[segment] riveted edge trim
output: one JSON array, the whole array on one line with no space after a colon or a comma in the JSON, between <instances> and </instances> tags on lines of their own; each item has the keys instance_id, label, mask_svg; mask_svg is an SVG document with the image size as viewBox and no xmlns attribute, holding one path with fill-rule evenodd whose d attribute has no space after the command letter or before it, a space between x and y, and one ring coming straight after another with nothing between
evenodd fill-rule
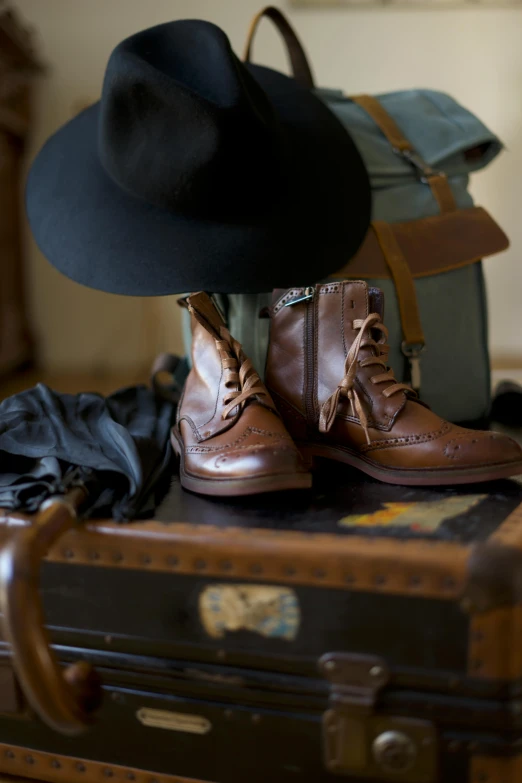
<instances>
[{"instance_id":1,"label":"riveted edge trim","mask_svg":"<svg viewBox=\"0 0 522 783\"><path fill-rule=\"evenodd\" d=\"M512 783L516 781L522 780L522 756L518 755L510 758L500 757L473 756L471 760L470 783Z\"/></svg>"},{"instance_id":2,"label":"riveted edge trim","mask_svg":"<svg viewBox=\"0 0 522 783\"><path fill-rule=\"evenodd\" d=\"M211 526L171 523L163 536L157 533L163 526L153 522L125 528L111 523L99 526L95 523L69 532L48 552L48 560L100 567L137 569L223 578L224 573L229 577L281 584L295 584L452 600L460 599L466 586L469 548L454 543L412 540L374 539L367 537L304 533L291 531L233 528L223 529ZM147 535L148 525L155 533Z\"/></svg>"},{"instance_id":3,"label":"riveted edge trim","mask_svg":"<svg viewBox=\"0 0 522 783\"><path fill-rule=\"evenodd\" d=\"M128 781L128 783L211 783L199 780L173 775L167 775L143 770L95 761L37 751L18 746L0 744L0 771L12 775L34 778L51 783L81 783L85 781L102 780Z\"/></svg>"},{"instance_id":4,"label":"riveted edge trim","mask_svg":"<svg viewBox=\"0 0 522 783\"><path fill-rule=\"evenodd\" d=\"M503 607L489 612L475 614L471 617L469 631L468 660L468 675L475 679L500 680L509 683L519 681L522 677L522 660L520 656L520 648L522 644L522 606L518 605L514 607Z\"/></svg>"}]
</instances>

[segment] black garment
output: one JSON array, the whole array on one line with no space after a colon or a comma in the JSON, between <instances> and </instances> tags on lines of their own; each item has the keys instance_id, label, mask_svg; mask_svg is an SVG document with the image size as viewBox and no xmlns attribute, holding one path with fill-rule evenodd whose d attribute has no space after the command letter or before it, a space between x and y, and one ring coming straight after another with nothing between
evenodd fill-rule
<instances>
[{"instance_id":1,"label":"black garment","mask_svg":"<svg viewBox=\"0 0 522 783\"><path fill-rule=\"evenodd\" d=\"M299 285L308 286L343 267L359 248L370 222L371 196L368 175L359 153L344 126L315 94L288 77L270 69L238 61L223 30L205 21L185 20L163 24L135 34L115 47L108 63L101 100L70 121L49 139L33 163L26 189L27 214L37 244L52 264L76 282L109 292L137 296L163 295L202 290L224 293L253 293Z\"/></svg>"},{"instance_id":2,"label":"black garment","mask_svg":"<svg viewBox=\"0 0 522 783\"><path fill-rule=\"evenodd\" d=\"M106 398L93 393L60 394L41 384L0 402L0 507L35 512L44 500L55 494L62 494L75 485L86 484L90 495L82 512L84 516L107 514L118 520L127 520L154 509L159 481L170 473L171 453L169 435L175 409L172 401L161 399L145 386L130 387L119 391Z\"/></svg>"},{"instance_id":3,"label":"black garment","mask_svg":"<svg viewBox=\"0 0 522 783\"><path fill-rule=\"evenodd\" d=\"M520 428L522 425L522 386L512 381L503 381L496 388L492 405L491 414L491 420L507 426Z\"/></svg>"}]
</instances>

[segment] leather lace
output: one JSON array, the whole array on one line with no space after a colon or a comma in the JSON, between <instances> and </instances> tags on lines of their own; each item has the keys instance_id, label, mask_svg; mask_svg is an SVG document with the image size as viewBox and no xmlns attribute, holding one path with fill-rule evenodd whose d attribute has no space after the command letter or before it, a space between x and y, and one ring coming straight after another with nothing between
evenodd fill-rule
<instances>
[{"instance_id":1,"label":"leather lace","mask_svg":"<svg viewBox=\"0 0 522 783\"><path fill-rule=\"evenodd\" d=\"M227 388L239 386L239 389L233 388L226 394L223 400L225 407L222 413L222 419L226 419L231 411L238 406L243 407L247 401L258 395L265 395L267 404L271 402L268 392L254 368L250 360L244 356L241 344L232 337L226 327L222 326L220 330L220 339L216 340L216 346L223 356L222 363L226 373L225 384Z\"/></svg>"},{"instance_id":2,"label":"leather lace","mask_svg":"<svg viewBox=\"0 0 522 783\"><path fill-rule=\"evenodd\" d=\"M362 367L377 366L382 368L383 372L370 377L371 384L393 383L380 392L387 398L401 391L415 394L410 386L396 381L392 371L387 365L389 347L386 343L388 338L388 330L377 313L372 313L364 319L357 319L353 321L353 328L360 330L347 355L344 371L344 376L336 390L325 402L321 407L319 422L319 430L324 433L330 430L335 419L339 402L342 397L348 399L352 408L353 415L358 417L365 434L367 445L371 443L368 420L363 404L355 385L358 366ZM372 348L374 354L359 361L359 354L362 348ZM382 333L378 342L371 337L371 329L376 329Z\"/></svg>"}]
</instances>

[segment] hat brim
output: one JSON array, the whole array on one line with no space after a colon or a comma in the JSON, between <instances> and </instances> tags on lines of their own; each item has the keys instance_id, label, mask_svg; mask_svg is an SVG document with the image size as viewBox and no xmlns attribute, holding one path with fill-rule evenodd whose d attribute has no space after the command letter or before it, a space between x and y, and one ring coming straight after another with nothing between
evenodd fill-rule
<instances>
[{"instance_id":1,"label":"hat brim","mask_svg":"<svg viewBox=\"0 0 522 783\"><path fill-rule=\"evenodd\" d=\"M356 148L343 126L318 98L283 75L264 67L249 65L250 72L266 92L279 117L293 160L289 161L290 189L282 200L278 198L278 182L274 182L274 208L248 223L217 222L180 215L151 205L123 191L108 176L99 161L97 149L99 103L87 109L54 134L39 153L31 169L26 188L26 205L29 222L40 250L59 271L80 284L111 293L136 296L166 295L201 289L225 293L255 293L288 286L311 284L342 267L361 245L370 220L370 189L366 169Z\"/></svg>"}]
</instances>

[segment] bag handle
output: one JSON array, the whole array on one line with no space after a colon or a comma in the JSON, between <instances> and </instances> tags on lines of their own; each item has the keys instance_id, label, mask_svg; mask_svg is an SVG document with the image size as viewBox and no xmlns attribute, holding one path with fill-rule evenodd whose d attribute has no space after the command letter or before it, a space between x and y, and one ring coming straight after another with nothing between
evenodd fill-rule
<instances>
[{"instance_id":1,"label":"bag handle","mask_svg":"<svg viewBox=\"0 0 522 783\"><path fill-rule=\"evenodd\" d=\"M406 160L415 170L421 181L429 185L438 204L441 213L445 213L456 209L456 203L446 175L442 172L436 171L420 157L411 143L405 136L395 121L375 97L368 95L351 96L351 100L363 109L374 121L390 144L394 152Z\"/></svg>"},{"instance_id":2,"label":"bag handle","mask_svg":"<svg viewBox=\"0 0 522 783\"><path fill-rule=\"evenodd\" d=\"M63 734L75 736L86 730L91 722L91 713L100 705L102 694L101 680L88 662L81 661L62 670L50 642L45 625L45 619L39 591L41 562L47 552L63 533L75 525L77 508L86 497L84 487L76 487L65 496L51 498L43 504L32 524L15 533L3 548L0 557L0 603L4 636L10 644L13 666L27 701L47 726Z\"/></svg>"},{"instance_id":3,"label":"bag handle","mask_svg":"<svg viewBox=\"0 0 522 783\"><path fill-rule=\"evenodd\" d=\"M289 58L293 77L299 84L308 89L314 89L314 80L311 68L305 51L295 31L286 17L280 10L272 6L267 6L254 16L248 32L243 59L247 63L251 61L253 43L260 21L266 17L272 21L283 38Z\"/></svg>"}]
</instances>

